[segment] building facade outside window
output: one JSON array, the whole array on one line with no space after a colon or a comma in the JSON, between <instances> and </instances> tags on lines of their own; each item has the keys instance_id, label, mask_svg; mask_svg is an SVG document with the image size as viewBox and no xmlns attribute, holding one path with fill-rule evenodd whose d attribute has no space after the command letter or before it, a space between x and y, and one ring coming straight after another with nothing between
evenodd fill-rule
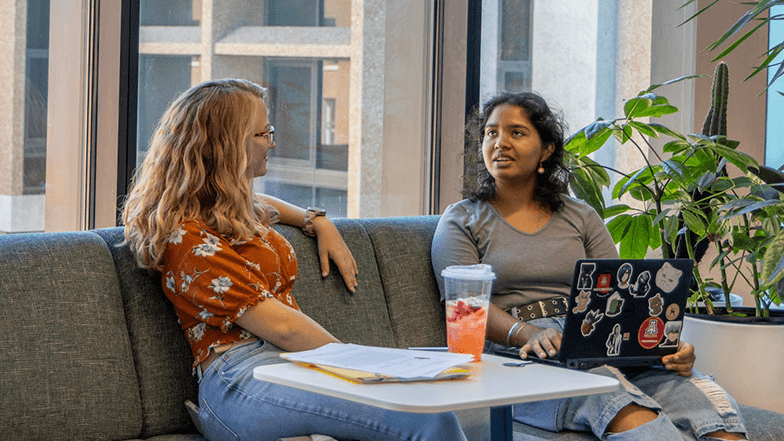
<instances>
[{"instance_id":1,"label":"building facade outside window","mask_svg":"<svg viewBox=\"0 0 784 441\"><path fill-rule=\"evenodd\" d=\"M325 207L332 216L357 217L422 214L426 211L428 187L430 84L431 66L428 60L434 2L409 0L392 2L345 0L225 0L195 0L191 2L141 0L140 41L137 164L142 160L156 122L172 99L190 86L211 79L241 76L269 89L270 123L276 127L276 148L270 152L269 172L253 184L256 191L278 196L298 205Z\"/></svg>"},{"instance_id":2,"label":"building facade outside window","mask_svg":"<svg viewBox=\"0 0 784 441\"><path fill-rule=\"evenodd\" d=\"M46 147L48 84L49 34L49 0L12 1L4 0L0 4L0 12L3 16L0 32L0 41L4 42L0 54L0 77L3 90L0 94L0 164L0 233L38 231L44 230L45 185L46 181Z\"/></svg>"}]
</instances>

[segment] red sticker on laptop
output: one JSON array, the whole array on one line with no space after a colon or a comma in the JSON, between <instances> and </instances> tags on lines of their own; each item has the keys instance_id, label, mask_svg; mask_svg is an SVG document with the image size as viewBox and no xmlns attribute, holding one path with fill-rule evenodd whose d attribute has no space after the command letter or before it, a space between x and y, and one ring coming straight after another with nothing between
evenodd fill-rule
<instances>
[{"instance_id":1,"label":"red sticker on laptop","mask_svg":"<svg viewBox=\"0 0 784 441\"><path fill-rule=\"evenodd\" d=\"M650 349L658 345L661 341L664 335L664 323L659 317L648 317L642 324L638 332L638 339L640 346L646 349Z\"/></svg>"},{"instance_id":2,"label":"red sticker on laptop","mask_svg":"<svg viewBox=\"0 0 784 441\"><path fill-rule=\"evenodd\" d=\"M604 273L606 274L601 274L597 277L597 281L596 290L604 293L608 293L612 289L611 284L611 274Z\"/></svg>"}]
</instances>

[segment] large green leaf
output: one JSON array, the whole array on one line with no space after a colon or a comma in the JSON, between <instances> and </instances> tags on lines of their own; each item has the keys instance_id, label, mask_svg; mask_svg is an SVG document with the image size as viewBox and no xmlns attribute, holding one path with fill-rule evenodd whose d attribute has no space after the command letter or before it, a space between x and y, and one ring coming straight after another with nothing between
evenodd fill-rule
<instances>
[{"instance_id":1,"label":"large green leaf","mask_svg":"<svg viewBox=\"0 0 784 441\"><path fill-rule=\"evenodd\" d=\"M666 219L664 228L664 232L665 240L670 244L674 244L677 237L678 232L679 228L679 220L677 216L671 216Z\"/></svg>"},{"instance_id":2,"label":"large green leaf","mask_svg":"<svg viewBox=\"0 0 784 441\"><path fill-rule=\"evenodd\" d=\"M652 229L650 216L644 215L634 216L630 223L628 231L621 240L619 253L621 258L628 259L643 259L647 253L650 241L650 237L653 229Z\"/></svg>"},{"instance_id":3,"label":"large green leaf","mask_svg":"<svg viewBox=\"0 0 784 441\"><path fill-rule=\"evenodd\" d=\"M654 138L658 138L658 133L651 128L646 124L635 121L630 121L629 124L635 129L639 132L647 136Z\"/></svg>"},{"instance_id":4,"label":"large green leaf","mask_svg":"<svg viewBox=\"0 0 784 441\"><path fill-rule=\"evenodd\" d=\"M766 285L771 285L784 277L784 230L781 230L773 239L763 257L761 272L761 281Z\"/></svg>"},{"instance_id":5,"label":"large green leaf","mask_svg":"<svg viewBox=\"0 0 784 441\"><path fill-rule=\"evenodd\" d=\"M752 203L745 204L741 209L724 215L721 219L727 219L739 216L748 213L756 211L768 206L772 206L777 205L782 202L778 200L768 200L766 201L747 201ZM734 203L735 201L723 205L722 209Z\"/></svg>"},{"instance_id":6,"label":"large green leaf","mask_svg":"<svg viewBox=\"0 0 784 441\"><path fill-rule=\"evenodd\" d=\"M637 118L644 117L660 117L664 115L676 113L678 112L678 108L674 106L670 105L657 105L655 106L651 106L639 112L638 113Z\"/></svg>"},{"instance_id":7,"label":"large green leaf","mask_svg":"<svg viewBox=\"0 0 784 441\"><path fill-rule=\"evenodd\" d=\"M684 186L688 184L687 181L687 171L682 164L676 161L672 160L666 160L661 163L662 169L666 172L669 177Z\"/></svg>"},{"instance_id":8,"label":"large green leaf","mask_svg":"<svg viewBox=\"0 0 784 441\"><path fill-rule=\"evenodd\" d=\"M752 157L744 153L722 145L717 143L712 143L706 147L722 157L726 159L737 167L745 171L750 166L758 166L758 162Z\"/></svg>"},{"instance_id":9,"label":"large green leaf","mask_svg":"<svg viewBox=\"0 0 784 441\"><path fill-rule=\"evenodd\" d=\"M641 182L638 182L638 178L646 174L650 175L650 170L646 167L639 170L630 177L621 187L617 194L612 195L617 199L624 195L629 189L631 187L635 185L645 185Z\"/></svg>"},{"instance_id":10,"label":"large green leaf","mask_svg":"<svg viewBox=\"0 0 784 441\"><path fill-rule=\"evenodd\" d=\"M664 219L665 219L671 210L670 208L665 208L659 213L658 213L652 222L653 225L656 225Z\"/></svg>"},{"instance_id":11,"label":"large green leaf","mask_svg":"<svg viewBox=\"0 0 784 441\"><path fill-rule=\"evenodd\" d=\"M684 76L669 80L663 83L659 84L655 84L648 87L642 94L648 93L660 87L671 84L695 78L707 76L704 74L700 74L698 75L692 75Z\"/></svg>"},{"instance_id":12,"label":"large green leaf","mask_svg":"<svg viewBox=\"0 0 784 441\"><path fill-rule=\"evenodd\" d=\"M633 134L633 130L631 126L627 125L624 125L620 127L614 127L612 130L613 136L620 142L618 143L624 144L630 140Z\"/></svg>"},{"instance_id":13,"label":"large green leaf","mask_svg":"<svg viewBox=\"0 0 784 441\"><path fill-rule=\"evenodd\" d=\"M651 98L644 96L638 96L627 101L624 106L624 114L627 119L637 118L641 117L641 113L654 104Z\"/></svg>"},{"instance_id":14,"label":"large green leaf","mask_svg":"<svg viewBox=\"0 0 784 441\"><path fill-rule=\"evenodd\" d=\"M686 139L679 139L681 138L674 140L667 143L662 147L663 152L668 153L678 154L692 147Z\"/></svg>"},{"instance_id":15,"label":"large green leaf","mask_svg":"<svg viewBox=\"0 0 784 441\"><path fill-rule=\"evenodd\" d=\"M619 215L628 211L632 208L625 204L618 204L610 206L605 209L605 217L607 218Z\"/></svg>"},{"instance_id":16,"label":"large green leaf","mask_svg":"<svg viewBox=\"0 0 784 441\"><path fill-rule=\"evenodd\" d=\"M654 130L659 133L678 139L685 142L687 138L683 135L667 127L657 123L648 123L647 125Z\"/></svg>"},{"instance_id":17,"label":"large green leaf","mask_svg":"<svg viewBox=\"0 0 784 441\"><path fill-rule=\"evenodd\" d=\"M600 187L608 187L611 183L611 179L604 166L599 164L589 157L580 157L582 168L588 172L591 179Z\"/></svg>"},{"instance_id":18,"label":"large green leaf","mask_svg":"<svg viewBox=\"0 0 784 441\"><path fill-rule=\"evenodd\" d=\"M604 200L601 193L601 188L597 186L594 180L590 178L590 174L585 168L579 168L572 171L574 179L572 180L571 185L576 197L584 201L594 208L601 217L604 218Z\"/></svg>"},{"instance_id":19,"label":"large green leaf","mask_svg":"<svg viewBox=\"0 0 784 441\"><path fill-rule=\"evenodd\" d=\"M607 223L607 227L613 239L614 243L619 243L624 236L626 235L633 218L633 216L626 214L622 214L613 218Z\"/></svg>"},{"instance_id":20,"label":"large green leaf","mask_svg":"<svg viewBox=\"0 0 784 441\"><path fill-rule=\"evenodd\" d=\"M682 210L681 213L683 216L684 221L689 230L700 237L703 237L706 233L706 227L705 223L698 214L698 210Z\"/></svg>"},{"instance_id":21,"label":"large green leaf","mask_svg":"<svg viewBox=\"0 0 784 441\"><path fill-rule=\"evenodd\" d=\"M586 132L591 126L589 125L588 127L572 135L567 141L565 145L565 150L579 155L583 157L592 153L602 147L612 134L611 130L607 128L598 131L592 132L592 137L589 138L586 134Z\"/></svg>"}]
</instances>

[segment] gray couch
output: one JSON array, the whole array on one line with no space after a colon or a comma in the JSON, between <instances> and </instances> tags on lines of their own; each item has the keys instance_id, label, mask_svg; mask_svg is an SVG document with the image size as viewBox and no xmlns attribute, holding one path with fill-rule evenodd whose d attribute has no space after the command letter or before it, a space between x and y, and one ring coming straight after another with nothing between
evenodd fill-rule
<instances>
[{"instance_id":1,"label":"gray couch","mask_svg":"<svg viewBox=\"0 0 784 441\"><path fill-rule=\"evenodd\" d=\"M186 411L185 400L196 401L196 385L190 374L192 358L173 311L159 286L159 277L138 269L122 241L122 229L112 228L83 232L0 235L0 439L29 440L201 440ZM335 221L359 263L359 284L356 294L348 293L334 266L328 278L320 277L315 241L294 228L277 226L297 250L300 274L293 293L304 311L343 341L372 345L404 347L445 345L444 314L428 257L437 216L417 217ZM784 440L784 415L744 406L743 411L754 440ZM515 424L515 439L595 439L588 435L569 433L555 434ZM458 415L473 439L483 439L482 410Z\"/></svg>"}]
</instances>

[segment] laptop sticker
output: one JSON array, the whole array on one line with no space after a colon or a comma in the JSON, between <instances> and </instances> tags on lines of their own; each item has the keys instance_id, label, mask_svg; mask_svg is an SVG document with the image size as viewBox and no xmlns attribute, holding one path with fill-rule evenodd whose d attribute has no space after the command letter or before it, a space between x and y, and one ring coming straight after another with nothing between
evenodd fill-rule
<instances>
[{"instance_id":1,"label":"laptop sticker","mask_svg":"<svg viewBox=\"0 0 784 441\"><path fill-rule=\"evenodd\" d=\"M663 300L660 293L657 293L655 296L651 297L648 301L649 314L652 316L658 316L662 313L663 309Z\"/></svg>"},{"instance_id":2,"label":"laptop sticker","mask_svg":"<svg viewBox=\"0 0 784 441\"><path fill-rule=\"evenodd\" d=\"M678 345L680 334L682 327L682 321L668 321L664 326L664 330L665 340L658 346L663 347L677 347Z\"/></svg>"},{"instance_id":3,"label":"laptop sticker","mask_svg":"<svg viewBox=\"0 0 784 441\"><path fill-rule=\"evenodd\" d=\"M650 349L658 345L661 341L664 335L664 323L659 317L650 317L644 321L641 326L638 333L638 341L641 347L646 349Z\"/></svg>"},{"instance_id":4,"label":"laptop sticker","mask_svg":"<svg viewBox=\"0 0 784 441\"><path fill-rule=\"evenodd\" d=\"M597 283L596 290L600 292L600 296L604 296L611 291L612 287L611 286L611 274L606 273L604 274L600 274L597 278Z\"/></svg>"},{"instance_id":5,"label":"laptop sticker","mask_svg":"<svg viewBox=\"0 0 784 441\"><path fill-rule=\"evenodd\" d=\"M635 297L639 298L646 297L650 289L650 284L651 276L649 271L645 271L639 275L635 283L629 287L629 292Z\"/></svg>"},{"instance_id":6,"label":"laptop sticker","mask_svg":"<svg viewBox=\"0 0 784 441\"><path fill-rule=\"evenodd\" d=\"M678 304L673 303L668 306L666 310L665 315L668 320L673 320L677 318L679 314L680 310L680 308Z\"/></svg>"},{"instance_id":7,"label":"laptop sticker","mask_svg":"<svg viewBox=\"0 0 784 441\"><path fill-rule=\"evenodd\" d=\"M628 288L631 281L632 275L632 266L629 262L622 264L618 270L617 277L617 284L618 282L617 288L624 289Z\"/></svg>"},{"instance_id":8,"label":"laptop sticker","mask_svg":"<svg viewBox=\"0 0 784 441\"><path fill-rule=\"evenodd\" d=\"M614 317L620 314L623 308L624 302L625 302L617 291L616 291L607 299L606 314L609 317Z\"/></svg>"},{"instance_id":9,"label":"laptop sticker","mask_svg":"<svg viewBox=\"0 0 784 441\"><path fill-rule=\"evenodd\" d=\"M623 338L621 332L621 325L617 322L613 327L612 333L611 331L606 342L607 352L607 356L615 356L619 355Z\"/></svg>"},{"instance_id":10,"label":"laptop sticker","mask_svg":"<svg viewBox=\"0 0 784 441\"><path fill-rule=\"evenodd\" d=\"M672 292L677 286L682 273L682 271L675 268L666 261L661 268L657 271L655 281L657 286L666 293Z\"/></svg>"},{"instance_id":11,"label":"laptop sticker","mask_svg":"<svg viewBox=\"0 0 784 441\"><path fill-rule=\"evenodd\" d=\"M586 311L589 303L590 303L590 297L591 291L580 291L576 299L578 304L572 310L573 314L581 313Z\"/></svg>"},{"instance_id":12,"label":"laptop sticker","mask_svg":"<svg viewBox=\"0 0 784 441\"><path fill-rule=\"evenodd\" d=\"M596 265L595 263L582 263L580 269L580 274L578 280L577 289L583 289L588 290L592 289L593 285L593 281L591 277L595 269Z\"/></svg>"},{"instance_id":13,"label":"laptop sticker","mask_svg":"<svg viewBox=\"0 0 784 441\"><path fill-rule=\"evenodd\" d=\"M582 323L581 327L581 331L582 335L587 337L592 334L595 329L595 325L603 319L604 315L603 313L599 312L599 310L590 310L586 315Z\"/></svg>"}]
</instances>

